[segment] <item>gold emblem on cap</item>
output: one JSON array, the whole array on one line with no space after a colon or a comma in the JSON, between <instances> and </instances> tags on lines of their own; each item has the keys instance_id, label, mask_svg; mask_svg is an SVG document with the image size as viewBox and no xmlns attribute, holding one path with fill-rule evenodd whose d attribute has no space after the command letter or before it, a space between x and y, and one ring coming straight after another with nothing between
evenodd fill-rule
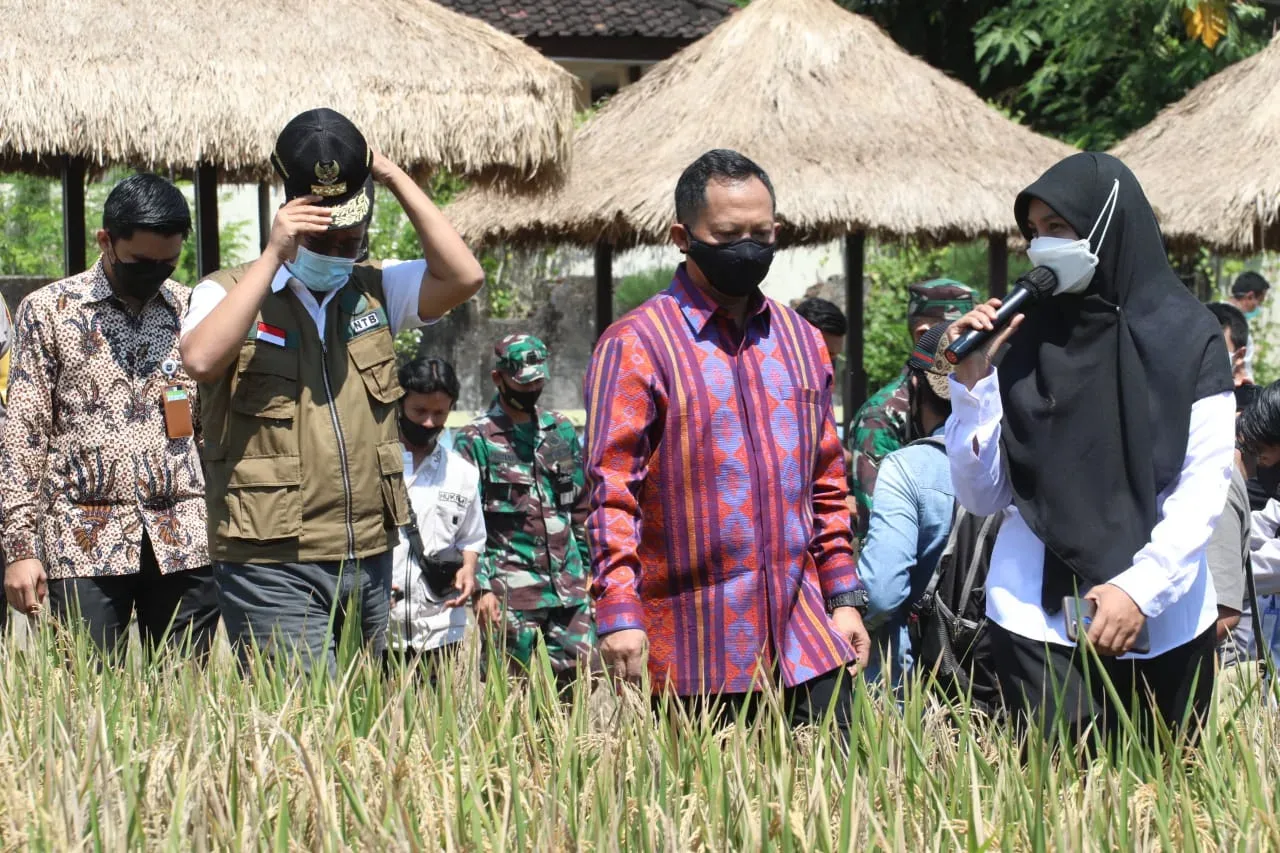
<instances>
[{"instance_id":1,"label":"gold emblem on cap","mask_svg":"<svg viewBox=\"0 0 1280 853\"><path fill-rule=\"evenodd\" d=\"M336 161L318 161L313 169L320 183L311 185L312 194L325 198L335 197L345 194L347 190L347 182L338 182L340 171L340 164Z\"/></svg>"},{"instance_id":2,"label":"gold emblem on cap","mask_svg":"<svg viewBox=\"0 0 1280 853\"><path fill-rule=\"evenodd\" d=\"M322 184L329 185L335 183L340 173L340 164L335 160L327 162L321 161L316 163L314 170L317 178Z\"/></svg>"}]
</instances>

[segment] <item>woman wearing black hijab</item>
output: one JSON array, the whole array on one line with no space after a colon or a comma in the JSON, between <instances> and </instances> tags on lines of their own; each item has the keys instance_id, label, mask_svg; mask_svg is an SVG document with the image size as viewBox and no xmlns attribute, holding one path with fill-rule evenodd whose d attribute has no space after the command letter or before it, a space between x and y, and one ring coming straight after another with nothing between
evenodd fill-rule
<instances>
[{"instance_id":1,"label":"woman wearing black hijab","mask_svg":"<svg viewBox=\"0 0 1280 853\"><path fill-rule=\"evenodd\" d=\"M1216 602L1203 552L1227 497L1234 446L1233 384L1221 331L1212 314L1189 293L1170 267L1153 212L1132 172L1113 156L1085 153L1062 160L1016 198L1014 211L1032 262L1055 270L1058 290L995 338L991 347L959 364L952 379L953 416L947 427L947 443L957 497L966 508L981 515L1007 511L992 557L986 592L995 660L1006 701L1042 711L1050 725L1059 717L1077 732L1095 721L1111 729L1103 678L1083 676L1088 656L1068 640L1062 601L1078 591L1098 607L1088 634L1107 674L1126 704L1135 693L1173 727L1189 706L1202 715L1212 691ZM952 338L971 328L991 328L997 299L954 323ZM990 360L1005 342L1009 345L996 371ZM1149 650L1134 649L1139 638L1149 639Z\"/></svg>"}]
</instances>

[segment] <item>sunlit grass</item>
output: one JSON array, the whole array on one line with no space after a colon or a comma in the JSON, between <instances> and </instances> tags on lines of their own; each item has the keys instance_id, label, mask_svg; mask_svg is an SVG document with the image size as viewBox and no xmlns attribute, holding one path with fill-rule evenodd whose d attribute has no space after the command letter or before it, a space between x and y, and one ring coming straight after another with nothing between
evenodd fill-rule
<instances>
[{"instance_id":1,"label":"sunlit grass","mask_svg":"<svg viewBox=\"0 0 1280 853\"><path fill-rule=\"evenodd\" d=\"M33 634L28 650L0 650L0 844L4 849L537 850L811 850L1266 849L1280 847L1278 719L1249 688L1226 687L1199 751L1187 756L1168 738L1155 749L1125 742L1111 759L1051 754L1034 732L1025 745L988 720L942 707L922 690L911 688L900 706L859 686L849 747L826 726L794 732L785 725L775 696L758 718L716 730L699 717L657 715L635 694L618 698L606 683L558 698L544 660L528 681L510 679L496 662L483 683L473 648L433 686L402 668L385 677L380 663L364 659L349 638L343 643L338 679L287 677L258 663L243 678L224 646L206 668L133 654L121 667L99 669L83 635Z\"/></svg>"}]
</instances>

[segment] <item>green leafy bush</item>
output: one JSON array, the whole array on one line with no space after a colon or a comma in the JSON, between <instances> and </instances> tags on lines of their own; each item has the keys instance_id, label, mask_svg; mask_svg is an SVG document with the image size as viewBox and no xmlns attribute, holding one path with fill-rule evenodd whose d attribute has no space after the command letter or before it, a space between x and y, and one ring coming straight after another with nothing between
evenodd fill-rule
<instances>
[{"instance_id":1,"label":"green leafy bush","mask_svg":"<svg viewBox=\"0 0 1280 853\"><path fill-rule=\"evenodd\" d=\"M675 267L658 267L622 277L614 291L614 318L619 317L641 305L650 298L666 289L670 284L675 274Z\"/></svg>"}]
</instances>

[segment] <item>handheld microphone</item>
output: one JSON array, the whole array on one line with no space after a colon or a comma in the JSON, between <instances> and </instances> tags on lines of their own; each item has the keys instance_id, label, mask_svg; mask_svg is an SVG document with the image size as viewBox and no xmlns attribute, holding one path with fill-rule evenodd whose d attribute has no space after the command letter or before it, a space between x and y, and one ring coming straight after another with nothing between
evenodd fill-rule
<instances>
[{"instance_id":1,"label":"handheld microphone","mask_svg":"<svg viewBox=\"0 0 1280 853\"><path fill-rule=\"evenodd\" d=\"M992 330L971 329L951 344L944 353L947 361L954 365L968 357L972 352L985 346L991 338L1011 322L1013 318L1027 308L1052 294L1057 286L1057 277L1052 270L1044 266L1038 266L1019 277L997 311Z\"/></svg>"}]
</instances>

